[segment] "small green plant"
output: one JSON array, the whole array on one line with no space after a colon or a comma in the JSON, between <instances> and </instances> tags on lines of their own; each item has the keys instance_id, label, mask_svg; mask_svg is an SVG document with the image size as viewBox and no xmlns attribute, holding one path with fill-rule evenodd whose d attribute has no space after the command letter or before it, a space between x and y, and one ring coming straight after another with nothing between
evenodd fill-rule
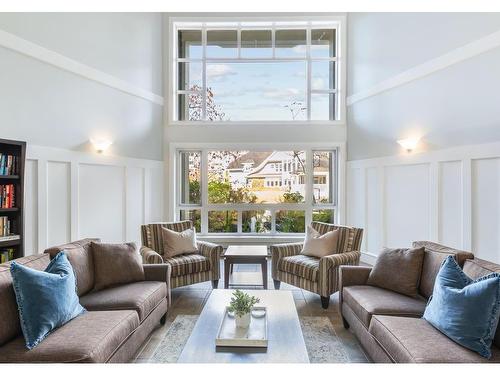
<instances>
[{"instance_id":1,"label":"small green plant","mask_svg":"<svg viewBox=\"0 0 500 375\"><path fill-rule=\"evenodd\" d=\"M228 311L234 313L236 316L241 317L246 314L251 312L252 307L261 301L257 298L241 291L237 289L233 294L233 296L231 299Z\"/></svg>"}]
</instances>

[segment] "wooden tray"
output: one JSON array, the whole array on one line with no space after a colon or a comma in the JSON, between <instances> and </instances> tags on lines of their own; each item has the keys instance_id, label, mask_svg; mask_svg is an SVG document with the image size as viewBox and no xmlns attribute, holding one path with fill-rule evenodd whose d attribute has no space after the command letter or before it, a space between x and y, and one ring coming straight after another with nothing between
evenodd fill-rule
<instances>
[{"instance_id":1,"label":"wooden tray","mask_svg":"<svg viewBox=\"0 0 500 375\"><path fill-rule=\"evenodd\" d=\"M244 347L267 348L268 344L267 329L267 311L266 307L254 307L252 310L252 315L250 325L247 329L237 328L235 322L234 316L228 312L228 306L225 309L223 318L216 337L216 347Z\"/></svg>"}]
</instances>

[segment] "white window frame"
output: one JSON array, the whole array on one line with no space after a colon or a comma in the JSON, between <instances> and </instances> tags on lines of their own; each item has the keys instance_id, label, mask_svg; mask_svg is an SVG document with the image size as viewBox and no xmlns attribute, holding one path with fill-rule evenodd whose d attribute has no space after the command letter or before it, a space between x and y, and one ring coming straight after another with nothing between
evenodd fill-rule
<instances>
[{"instance_id":1,"label":"white window frame","mask_svg":"<svg viewBox=\"0 0 500 375\"><path fill-rule=\"evenodd\" d=\"M275 211L284 210L305 210L305 221L306 227L312 220L312 211L318 209L334 209L334 223L339 224L345 222L344 196L345 176L345 143L332 143L328 144L316 143L295 144L292 149L306 151L307 175L308 182L305 192L305 198L303 203L270 203L208 204L207 155L209 151L232 150L271 151L290 151L290 146L281 144L261 144L257 146L253 143L228 144L198 143L170 143L169 147L170 151L169 176L171 191L169 195L169 211L168 220L180 220L180 210L201 210L201 238L253 238L253 239L302 237L305 233L289 233L275 232ZM179 151L196 151L201 152L201 204L181 204L179 190L179 182L181 177ZM335 190L334 202L330 204L313 203L313 155L314 151L335 151L335 157L334 173L332 184ZM242 211L249 210L271 210L272 222L271 233L248 233L242 232ZM236 210L238 214L238 225L237 232L231 233L208 232L208 211L219 211Z\"/></svg>"},{"instance_id":2,"label":"white window frame","mask_svg":"<svg viewBox=\"0 0 500 375\"><path fill-rule=\"evenodd\" d=\"M167 55L168 74L167 111L167 121L169 126L184 125L247 125L266 124L273 125L286 124L321 125L346 125L346 17L339 15L329 16L311 16L273 17L269 16L251 17L169 17L169 41ZM206 29L236 29L238 33L238 58L212 59L217 62L280 61L297 61L297 58L275 58L274 54L275 40L275 30L280 29L307 29L307 46L306 59L298 59L306 62L308 79L306 91L307 111L307 118L310 118L311 104L311 93L330 93L335 92L336 98L336 120L311 120L253 121L180 121L175 119L177 111L177 63L181 61L188 61L188 59L177 59L178 38L177 33L179 24L187 25L191 23L192 25L201 23L202 41L206 41ZM245 59L240 58L241 29L269 29L269 26L241 26L246 22L264 22L271 23L273 58ZM334 27L337 35L336 46L336 58L315 58L309 61L311 40L311 28ZM336 67L336 90L311 90L311 66L310 61L319 61L317 60L335 61ZM232 22L235 26L224 26L206 25L215 22ZM202 69L203 87L206 87L205 65ZM206 90L202 90L203 102L206 95ZM298 26L296 22L302 22L307 24ZM201 59L202 63L206 64L206 59ZM205 48L202 56L205 57Z\"/></svg>"}]
</instances>

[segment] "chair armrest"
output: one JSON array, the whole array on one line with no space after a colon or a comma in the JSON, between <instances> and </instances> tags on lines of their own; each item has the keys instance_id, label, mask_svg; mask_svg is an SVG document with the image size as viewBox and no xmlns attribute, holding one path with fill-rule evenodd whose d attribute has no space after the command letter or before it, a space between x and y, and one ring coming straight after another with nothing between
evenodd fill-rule
<instances>
[{"instance_id":1,"label":"chair armrest","mask_svg":"<svg viewBox=\"0 0 500 375\"><path fill-rule=\"evenodd\" d=\"M339 283L339 312L342 316L343 291L343 287L349 286L360 285L365 285L368 279L372 267L362 266L356 266L343 265L340 266Z\"/></svg>"},{"instance_id":2,"label":"chair armrest","mask_svg":"<svg viewBox=\"0 0 500 375\"><path fill-rule=\"evenodd\" d=\"M171 265L167 263L161 264L143 264L143 267L146 281L157 281L166 283L167 293L167 298L168 306L172 305L171 304L171 280L170 282L171 274Z\"/></svg>"},{"instance_id":3,"label":"chair armrest","mask_svg":"<svg viewBox=\"0 0 500 375\"><path fill-rule=\"evenodd\" d=\"M212 275L211 280L220 280L220 261L223 251L223 246L212 243L204 241L197 241L197 246L200 254L206 257L210 260Z\"/></svg>"},{"instance_id":4,"label":"chair armrest","mask_svg":"<svg viewBox=\"0 0 500 375\"><path fill-rule=\"evenodd\" d=\"M278 269L278 263L281 258L288 256L292 256L297 255L301 252L303 247L303 243L301 242L299 243L290 243L282 244L270 245L270 249L272 260L272 265L271 270L273 279L278 281L278 275L277 277Z\"/></svg>"},{"instance_id":5,"label":"chair armrest","mask_svg":"<svg viewBox=\"0 0 500 375\"><path fill-rule=\"evenodd\" d=\"M361 253L357 251L348 252L335 254L322 257L319 263L319 284L320 295L325 297L329 296L339 290L339 267L342 265L358 265Z\"/></svg>"},{"instance_id":6,"label":"chair armrest","mask_svg":"<svg viewBox=\"0 0 500 375\"><path fill-rule=\"evenodd\" d=\"M162 256L152 249L145 246L141 246L140 253L144 264L160 264L164 263Z\"/></svg>"}]
</instances>

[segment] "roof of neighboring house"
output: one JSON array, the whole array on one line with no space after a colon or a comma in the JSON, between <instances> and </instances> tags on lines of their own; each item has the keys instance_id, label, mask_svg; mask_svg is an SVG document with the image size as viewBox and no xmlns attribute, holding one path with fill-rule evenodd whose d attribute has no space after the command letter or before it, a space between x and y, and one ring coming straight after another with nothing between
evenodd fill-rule
<instances>
[{"instance_id":1,"label":"roof of neighboring house","mask_svg":"<svg viewBox=\"0 0 500 375\"><path fill-rule=\"evenodd\" d=\"M243 168L244 164L251 163L253 162L253 168L259 165L267 158L272 154L272 152L260 151L251 151L238 158L229 164L227 169L238 169Z\"/></svg>"}]
</instances>

